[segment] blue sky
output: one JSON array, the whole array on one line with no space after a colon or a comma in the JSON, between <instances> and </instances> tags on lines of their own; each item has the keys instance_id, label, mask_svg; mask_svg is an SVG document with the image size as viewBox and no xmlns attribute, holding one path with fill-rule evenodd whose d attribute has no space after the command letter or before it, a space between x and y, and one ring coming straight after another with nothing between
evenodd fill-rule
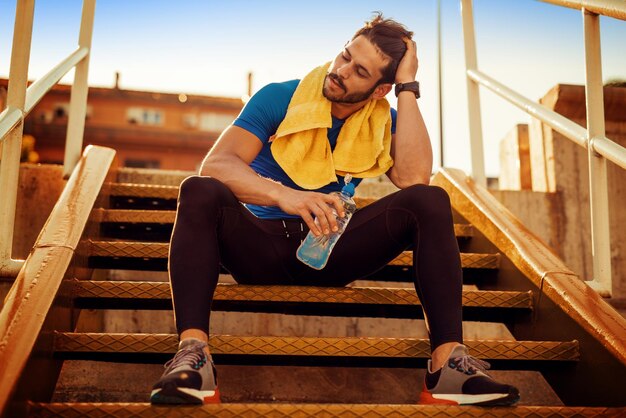
<instances>
[{"instance_id":1,"label":"blue sky","mask_svg":"<svg viewBox=\"0 0 626 418\"><path fill-rule=\"evenodd\" d=\"M234 0L227 1L199 0L98 0L96 10L89 81L93 86L112 86L116 70L121 72L121 88L239 97L247 91L247 72L254 72L254 92L269 82L300 78L314 67L333 58L358 27L377 9L405 24L415 33L420 63L418 74L422 89L420 103L435 149L435 162L439 162L437 108L436 0L337 1L319 0L311 2ZM531 0L474 0L479 69L506 83L530 99L537 100L557 83L584 84L584 56L581 12ZM470 170L463 49L459 0L442 0L445 165ZM36 80L76 47L82 2L76 0L37 0L29 77ZM483 127L488 175L499 173L498 143L516 123L527 123L530 117L482 88ZM603 79L626 78L626 56L623 45L626 38L626 22L602 17ZM0 0L0 77L8 77L15 8L15 0Z\"/></svg>"}]
</instances>

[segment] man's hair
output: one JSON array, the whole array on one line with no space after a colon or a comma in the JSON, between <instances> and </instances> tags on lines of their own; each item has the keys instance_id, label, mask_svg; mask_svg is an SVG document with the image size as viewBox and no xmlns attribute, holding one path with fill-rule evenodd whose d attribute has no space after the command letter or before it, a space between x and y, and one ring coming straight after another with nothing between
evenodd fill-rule
<instances>
[{"instance_id":1,"label":"man's hair","mask_svg":"<svg viewBox=\"0 0 626 418\"><path fill-rule=\"evenodd\" d=\"M388 65L383 69L381 78L378 83L394 83L396 70L400 61L404 55L407 49L406 44L403 38L412 38L413 32L409 31L405 26L391 19L385 19L381 12L375 12L371 20L367 21L364 26L355 33L353 40L359 36L363 36L369 40L380 52L388 57L390 61Z\"/></svg>"}]
</instances>

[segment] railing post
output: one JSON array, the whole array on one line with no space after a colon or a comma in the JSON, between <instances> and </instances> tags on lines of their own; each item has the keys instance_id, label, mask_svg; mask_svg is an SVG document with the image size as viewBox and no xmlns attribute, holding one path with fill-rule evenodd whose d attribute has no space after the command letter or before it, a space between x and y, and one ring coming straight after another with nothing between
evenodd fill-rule
<instances>
[{"instance_id":1,"label":"railing post","mask_svg":"<svg viewBox=\"0 0 626 418\"><path fill-rule=\"evenodd\" d=\"M22 121L10 131L3 142L0 166L0 193L2 197L0 201L0 276L16 276L24 261L12 260L12 255L14 228L20 165L21 146L23 130L23 119L27 85L34 11L34 0L18 0L16 7L16 14L12 47L7 100L7 108L19 109L22 114Z\"/></svg>"},{"instance_id":2,"label":"railing post","mask_svg":"<svg viewBox=\"0 0 626 418\"><path fill-rule=\"evenodd\" d=\"M84 0L83 5L80 31L79 36L79 47L84 47L89 50L88 54L76 67L74 80L71 91L71 95L67 129L63 173L65 178L68 178L80 158L82 150L88 91L88 73L95 9L95 0Z\"/></svg>"},{"instance_id":3,"label":"railing post","mask_svg":"<svg viewBox=\"0 0 626 418\"><path fill-rule=\"evenodd\" d=\"M599 15L582 8L585 44L586 98L587 131L589 170L589 177L593 270L593 280L588 283L603 296L611 297L612 289L610 238L608 195L607 164L606 159L597 153L594 149L594 139L605 137L604 108L601 57L600 26Z\"/></svg>"},{"instance_id":4,"label":"railing post","mask_svg":"<svg viewBox=\"0 0 626 418\"><path fill-rule=\"evenodd\" d=\"M468 77L468 71L473 70L477 70L477 60L475 40L472 0L461 0L461 8L466 69L465 76L467 84L468 108L470 138L471 154L472 174L476 183L486 186L483 143L481 114L480 107L479 84Z\"/></svg>"}]
</instances>

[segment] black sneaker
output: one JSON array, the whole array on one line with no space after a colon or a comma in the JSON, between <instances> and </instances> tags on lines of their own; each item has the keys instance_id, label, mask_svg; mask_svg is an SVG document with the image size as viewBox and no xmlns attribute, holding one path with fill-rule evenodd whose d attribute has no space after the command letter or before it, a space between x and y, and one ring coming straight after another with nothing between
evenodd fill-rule
<instances>
[{"instance_id":1,"label":"black sneaker","mask_svg":"<svg viewBox=\"0 0 626 418\"><path fill-rule=\"evenodd\" d=\"M150 400L152 404L201 404L220 403L220 396L217 384L216 371L211 358L203 349L208 345L201 340L193 339L186 339L180 342L178 351L174 357L164 365L165 371L159 380L153 387Z\"/></svg>"},{"instance_id":2,"label":"black sneaker","mask_svg":"<svg viewBox=\"0 0 626 418\"><path fill-rule=\"evenodd\" d=\"M442 369L434 373L431 370L432 365L429 359L428 366L424 387L420 396L420 404L442 404L463 405L506 406L516 403L520 398L518 389L513 386L499 383L490 377L485 371L491 366L486 362L470 356L467 349L464 345L458 345L453 350Z\"/></svg>"}]
</instances>

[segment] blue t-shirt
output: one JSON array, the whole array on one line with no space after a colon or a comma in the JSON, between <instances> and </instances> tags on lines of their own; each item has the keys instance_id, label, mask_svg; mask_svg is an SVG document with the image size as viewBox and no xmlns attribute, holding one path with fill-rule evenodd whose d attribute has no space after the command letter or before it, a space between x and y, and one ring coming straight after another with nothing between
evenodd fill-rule
<instances>
[{"instance_id":1,"label":"blue t-shirt","mask_svg":"<svg viewBox=\"0 0 626 418\"><path fill-rule=\"evenodd\" d=\"M300 80L293 80L285 82L268 84L257 92L247 103L233 124L254 134L263 144L261 151L250 166L260 176L271 179L296 190L305 190L292 181L272 156L269 139L274 134L286 115L288 106ZM285 213L278 206L264 206L248 204L244 205L257 217L267 219L298 218L299 216ZM332 127L328 129L328 137L331 148L334 150L340 130L345 121L332 116ZM344 184L343 177L337 176L339 181L331 183L313 191L325 193L340 191ZM396 110L391 108L392 125L391 132L395 133L396 118L397 114ZM356 187L363 180L355 177L352 181Z\"/></svg>"}]
</instances>

